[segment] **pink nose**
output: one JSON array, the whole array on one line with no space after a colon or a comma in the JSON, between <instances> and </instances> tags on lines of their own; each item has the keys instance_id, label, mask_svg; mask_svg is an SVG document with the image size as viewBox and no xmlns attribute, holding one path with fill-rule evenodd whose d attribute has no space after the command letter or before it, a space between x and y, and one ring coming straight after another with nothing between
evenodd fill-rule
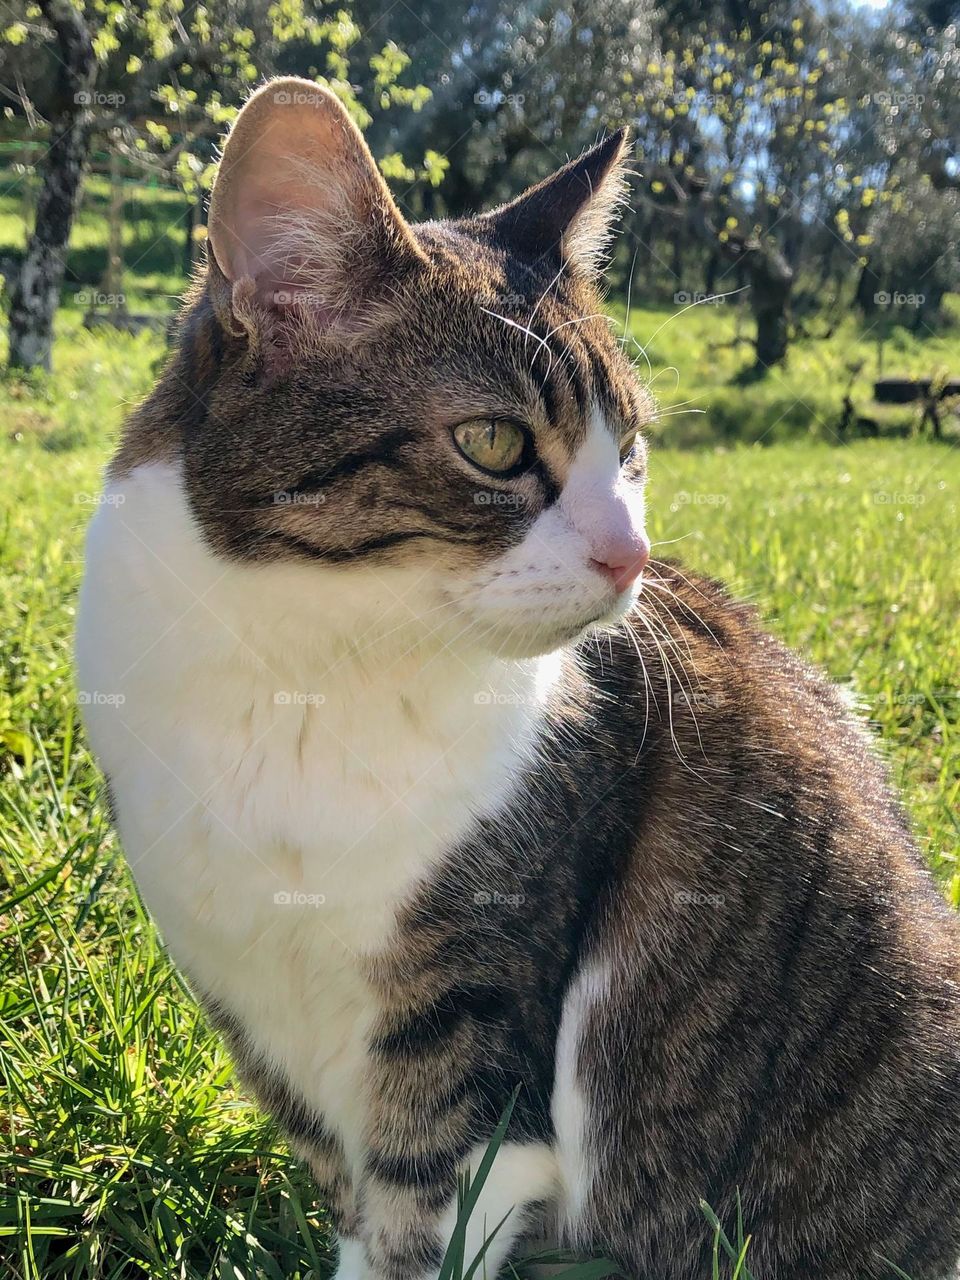
<instances>
[{"instance_id":1,"label":"pink nose","mask_svg":"<svg viewBox=\"0 0 960 1280\"><path fill-rule=\"evenodd\" d=\"M650 550L649 544L644 540L635 540L630 545L612 548L606 552L603 559L593 559L591 562L594 568L609 579L618 593L626 591L641 574L649 558Z\"/></svg>"}]
</instances>

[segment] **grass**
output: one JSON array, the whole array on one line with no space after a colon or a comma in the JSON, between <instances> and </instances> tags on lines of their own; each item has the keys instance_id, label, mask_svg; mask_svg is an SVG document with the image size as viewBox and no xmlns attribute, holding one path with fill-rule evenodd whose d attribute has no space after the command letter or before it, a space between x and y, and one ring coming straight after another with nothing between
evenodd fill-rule
<instances>
[{"instance_id":1,"label":"grass","mask_svg":"<svg viewBox=\"0 0 960 1280\"><path fill-rule=\"evenodd\" d=\"M755 353L749 339L755 330L743 295L718 304L666 307L631 306L628 351L642 374L651 375L653 388L667 413L677 403L697 412L664 417L654 430L659 441L686 446L725 443L774 443L807 438L837 443L844 392L849 383L856 413L876 419L883 434L912 435L921 416L918 406L879 406L873 402L873 383L879 375L960 376L960 296L948 298L947 314L952 322L936 334L921 326L918 332L893 322L883 311L866 323L850 312L835 326L829 339L812 335L827 331L826 321L814 318L805 325L811 336L799 336L792 342L785 367L773 367L762 381L749 381ZM960 439L960 422L955 415L945 428L953 440ZM616 303L610 310L618 324L623 324L625 306Z\"/></svg>"},{"instance_id":2,"label":"grass","mask_svg":"<svg viewBox=\"0 0 960 1280\"><path fill-rule=\"evenodd\" d=\"M180 193L165 186L123 182L123 258L127 269L124 290L129 310L138 312L171 309L183 286L183 266L186 250L188 204ZM78 295L100 287L107 265L107 218L110 200L109 178L94 174L87 176L66 259L66 279L63 291L65 301L82 306L85 300L77 301ZM25 248L29 211L39 183L35 177L25 178L23 172L9 163L0 170L0 258L18 259Z\"/></svg>"},{"instance_id":3,"label":"grass","mask_svg":"<svg viewBox=\"0 0 960 1280\"><path fill-rule=\"evenodd\" d=\"M298 1280L325 1275L330 1256L326 1219L307 1178L288 1156L271 1125L237 1090L227 1057L168 964L134 892L99 802L100 782L78 730L71 673L71 636L83 530L124 406L148 390L161 350L157 336L87 334L75 308L62 311L51 378L0 378L0 655L0 1073L6 1102L0 1126L0 1273L30 1280L119 1280L134 1276ZM737 411L754 436L767 421L769 448L716 443L693 452L671 447L674 418L655 428L650 505L653 536L667 553L726 579L755 601L773 628L847 685L873 723L931 865L950 901L960 907L959 582L951 553L960 525L960 451L925 440L892 438L837 446L817 422L839 406L835 378L848 350L802 343L785 373L746 390L729 382L748 357L741 347L710 355L718 309L703 308L661 330L649 352L665 401L699 394L720 416ZM956 339L925 343L905 335L897 358L913 369L956 356ZM673 312L634 310L633 333L643 341ZM673 363L684 371L677 396L662 369ZM724 1244L717 1267L736 1267Z\"/></svg>"}]
</instances>

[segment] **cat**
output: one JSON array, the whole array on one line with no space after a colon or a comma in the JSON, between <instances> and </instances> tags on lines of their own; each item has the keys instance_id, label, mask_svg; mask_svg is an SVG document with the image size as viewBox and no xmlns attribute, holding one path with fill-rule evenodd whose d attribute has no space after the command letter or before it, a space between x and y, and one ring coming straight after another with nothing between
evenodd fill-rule
<instances>
[{"instance_id":1,"label":"cat","mask_svg":"<svg viewBox=\"0 0 960 1280\"><path fill-rule=\"evenodd\" d=\"M174 959L228 1043L238 1070L310 1166L339 1234L338 1280L426 1280L437 1275L457 1217L457 1175L476 1167L513 1093L511 1123L467 1228L467 1261L490 1239L483 1273L491 1277L538 1239L613 1261L634 1280L707 1280L714 1239L701 1200L735 1233L738 1197L756 1280L944 1279L960 1254L960 931L927 873L871 743L830 686L762 629L752 609L675 565L652 561L644 528L645 428L654 405L602 316L596 283L624 182L627 140L617 132L505 206L473 218L411 226L400 213L356 127L331 91L308 81L282 78L254 92L231 128L211 198L207 265L186 303L175 351L155 390L128 422L89 532L78 623L78 680L87 724L133 875Z\"/></svg>"}]
</instances>

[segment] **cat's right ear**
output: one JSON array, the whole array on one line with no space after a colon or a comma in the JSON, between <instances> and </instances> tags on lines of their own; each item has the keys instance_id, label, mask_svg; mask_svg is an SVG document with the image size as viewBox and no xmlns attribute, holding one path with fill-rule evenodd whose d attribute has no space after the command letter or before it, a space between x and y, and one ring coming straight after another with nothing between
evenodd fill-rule
<instances>
[{"instance_id":1,"label":"cat's right ear","mask_svg":"<svg viewBox=\"0 0 960 1280\"><path fill-rule=\"evenodd\" d=\"M398 281L425 259L390 193L357 126L331 90L305 79L275 79L255 92L240 111L227 139L211 198L208 225L212 287L221 296L217 310L236 335L246 333L253 345L280 350L315 341L348 346L375 332L388 316Z\"/></svg>"}]
</instances>

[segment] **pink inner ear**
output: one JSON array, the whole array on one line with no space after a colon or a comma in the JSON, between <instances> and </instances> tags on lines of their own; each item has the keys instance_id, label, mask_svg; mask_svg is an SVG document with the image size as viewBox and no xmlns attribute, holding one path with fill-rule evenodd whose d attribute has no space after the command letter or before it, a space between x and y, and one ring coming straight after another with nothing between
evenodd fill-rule
<instances>
[{"instance_id":1,"label":"pink inner ear","mask_svg":"<svg viewBox=\"0 0 960 1280\"><path fill-rule=\"evenodd\" d=\"M209 231L211 248L223 275L234 285L252 279L259 306L289 319L291 336L297 319L324 337L333 332L351 340L378 323L387 308L393 276L424 257L394 204L360 133L334 95L324 87L293 79L273 82L255 93L240 113L228 139L211 200Z\"/></svg>"},{"instance_id":2,"label":"pink inner ear","mask_svg":"<svg viewBox=\"0 0 960 1280\"><path fill-rule=\"evenodd\" d=\"M345 245L369 216L372 203L368 191L379 178L367 151L339 103L326 91L294 93L265 86L241 113L226 146L211 205L210 236L219 266L229 280L254 279L259 299L269 305L290 305L281 295L323 294L317 304L337 309L333 298L346 282L335 278Z\"/></svg>"}]
</instances>

